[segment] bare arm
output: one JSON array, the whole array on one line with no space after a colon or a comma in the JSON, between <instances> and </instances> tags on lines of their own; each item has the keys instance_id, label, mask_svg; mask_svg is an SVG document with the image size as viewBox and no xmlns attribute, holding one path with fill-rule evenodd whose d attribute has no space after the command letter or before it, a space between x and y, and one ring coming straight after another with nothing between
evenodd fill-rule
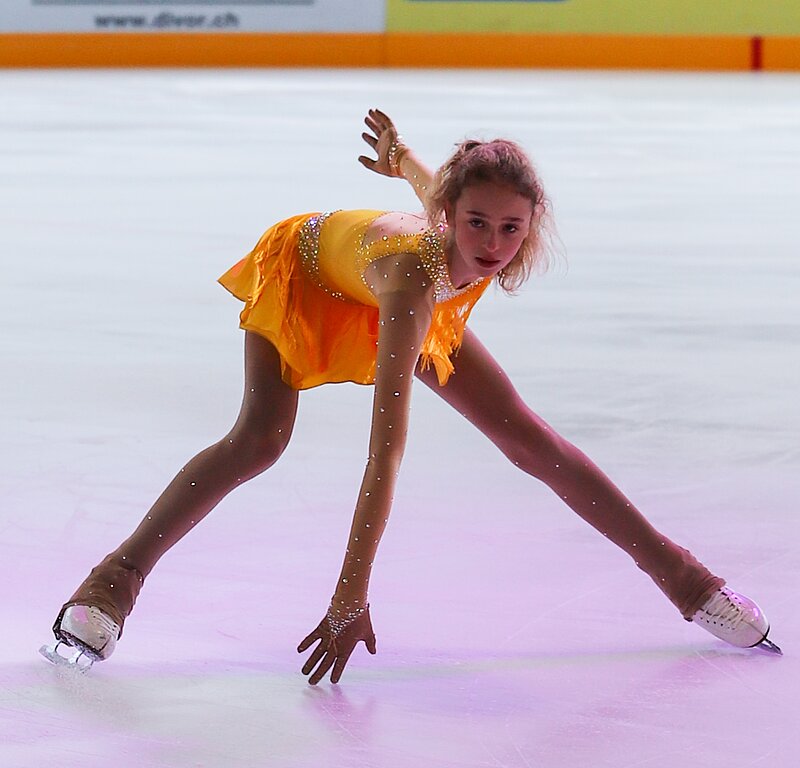
<instances>
[{"instance_id":1,"label":"bare arm","mask_svg":"<svg viewBox=\"0 0 800 768\"><path fill-rule=\"evenodd\" d=\"M356 508L344 563L333 601L333 611L350 610L366 603L368 583L375 552L388 519L400 466L406 445L412 384L420 347L429 327L432 307L427 289L429 281L424 270L420 269L418 257L405 254L383 258L369 267L366 276L379 301L379 334L377 354L377 365L368 460Z\"/></svg>"},{"instance_id":2,"label":"bare arm","mask_svg":"<svg viewBox=\"0 0 800 768\"><path fill-rule=\"evenodd\" d=\"M306 650L316 639L321 641L302 669L313 685L321 680L333 665L331 680L337 682L356 644L363 639L371 652L375 653L375 641L368 609L368 585L375 556L390 513L396 482L406 443L412 384L420 347L429 328L433 308L432 285L417 256L410 253L384 257L366 270L365 277L379 303L379 328L376 377L368 460L358 497L342 569L325 619L299 646L298 651Z\"/></svg>"},{"instance_id":3,"label":"bare arm","mask_svg":"<svg viewBox=\"0 0 800 768\"><path fill-rule=\"evenodd\" d=\"M357 159L367 168L377 173L391 177L401 177L407 180L424 207L427 208L427 195L433 180L433 173L403 142L391 118L380 110L371 109L364 121L372 133L362 133L362 138L376 152L377 158L373 159L362 155Z\"/></svg>"}]
</instances>

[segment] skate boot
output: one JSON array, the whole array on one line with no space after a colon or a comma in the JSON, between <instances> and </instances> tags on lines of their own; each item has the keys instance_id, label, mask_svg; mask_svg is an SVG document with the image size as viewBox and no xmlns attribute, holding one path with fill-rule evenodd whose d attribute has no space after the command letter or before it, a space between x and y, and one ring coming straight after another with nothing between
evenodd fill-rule
<instances>
[{"instance_id":1,"label":"skate boot","mask_svg":"<svg viewBox=\"0 0 800 768\"><path fill-rule=\"evenodd\" d=\"M110 617L97 607L80 605L73 605L68 607L54 629L57 641L54 645L41 647L40 653L51 662L72 667L84 672L88 670L94 662L107 659L113 651L121 632L121 627ZM71 652L65 656L58 651L62 645Z\"/></svg>"},{"instance_id":2,"label":"skate boot","mask_svg":"<svg viewBox=\"0 0 800 768\"><path fill-rule=\"evenodd\" d=\"M693 615L691 620L700 625L714 636L735 646L745 648L758 646L775 653L782 654L781 649L767 638L770 627L764 614L756 603L726 587L722 587L714 593L698 611Z\"/></svg>"},{"instance_id":3,"label":"skate boot","mask_svg":"<svg viewBox=\"0 0 800 768\"><path fill-rule=\"evenodd\" d=\"M53 663L64 664L87 671L95 661L107 659L112 653L121 634L126 618L131 612L144 580L141 572L127 563L125 557L112 553L95 567L59 613L53 626L56 643L39 649L43 656ZM71 655L63 655L58 651L66 651Z\"/></svg>"}]
</instances>

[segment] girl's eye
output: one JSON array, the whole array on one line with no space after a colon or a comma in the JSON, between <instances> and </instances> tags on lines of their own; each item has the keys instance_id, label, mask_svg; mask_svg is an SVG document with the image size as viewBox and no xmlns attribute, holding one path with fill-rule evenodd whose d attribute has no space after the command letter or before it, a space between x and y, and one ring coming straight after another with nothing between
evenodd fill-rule
<instances>
[{"instance_id":1,"label":"girl's eye","mask_svg":"<svg viewBox=\"0 0 800 768\"><path fill-rule=\"evenodd\" d=\"M472 219L468 221L471 227L479 228L483 226L483 221L479 219Z\"/></svg>"},{"instance_id":2,"label":"girl's eye","mask_svg":"<svg viewBox=\"0 0 800 768\"><path fill-rule=\"evenodd\" d=\"M512 224L508 224L507 226L506 224L506 231L510 233L515 233L518 231L518 227L516 225Z\"/></svg>"}]
</instances>

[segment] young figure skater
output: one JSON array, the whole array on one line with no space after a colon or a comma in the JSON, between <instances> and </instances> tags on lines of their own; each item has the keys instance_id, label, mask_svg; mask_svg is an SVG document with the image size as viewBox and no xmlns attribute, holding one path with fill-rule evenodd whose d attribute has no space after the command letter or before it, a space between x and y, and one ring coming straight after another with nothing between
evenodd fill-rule
<instances>
[{"instance_id":1,"label":"young figure skater","mask_svg":"<svg viewBox=\"0 0 800 768\"><path fill-rule=\"evenodd\" d=\"M241 412L230 433L185 464L130 537L96 566L59 613L53 629L58 642L42 651L49 659L85 666L110 656L144 581L162 555L202 520L230 492L277 461L290 439L300 390L331 382L375 384L368 458L358 497L343 566L324 618L297 648L300 653L318 643L301 670L315 685L331 670L330 682L337 683L357 642L363 641L372 655L377 652L367 599L370 573L389 513L406 441L413 377L419 378L483 432L520 469L547 484L571 509L632 557L683 615L734 646L778 648L767 639L769 624L755 603L729 589L691 554L654 529L617 487L583 454L528 408L498 364L466 325L471 309L493 281L508 292L517 288L546 258L547 201L532 163L518 146L506 140L462 142L434 177L401 141L389 117L371 109L365 121L371 132L362 135L378 158L358 158L370 170L409 181L425 207L425 214L362 210L298 215L270 227L250 254L219 278L222 285L244 302L240 325L245 331L245 389ZM72 649L70 658L58 654L61 643Z\"/></svg>"}]
</instances>

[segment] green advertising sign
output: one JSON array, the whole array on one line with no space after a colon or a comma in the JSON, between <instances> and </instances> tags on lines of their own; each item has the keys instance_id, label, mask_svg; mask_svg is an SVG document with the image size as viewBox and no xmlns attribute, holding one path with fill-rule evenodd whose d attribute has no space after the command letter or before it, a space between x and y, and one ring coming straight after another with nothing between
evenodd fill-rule
<instances>
[{"instance_id":1,"label":"green advertising sign","mask_svg":"<svg viewBox=\"0 0 800 768\"><path fill-rule=\"evenodd\" d=\"M800 35L800 0L515 0L387 0L387 29L393 32L420 32L453 33L474 32L493 33L687 35Z\"/></svg>"}]
</instances>

